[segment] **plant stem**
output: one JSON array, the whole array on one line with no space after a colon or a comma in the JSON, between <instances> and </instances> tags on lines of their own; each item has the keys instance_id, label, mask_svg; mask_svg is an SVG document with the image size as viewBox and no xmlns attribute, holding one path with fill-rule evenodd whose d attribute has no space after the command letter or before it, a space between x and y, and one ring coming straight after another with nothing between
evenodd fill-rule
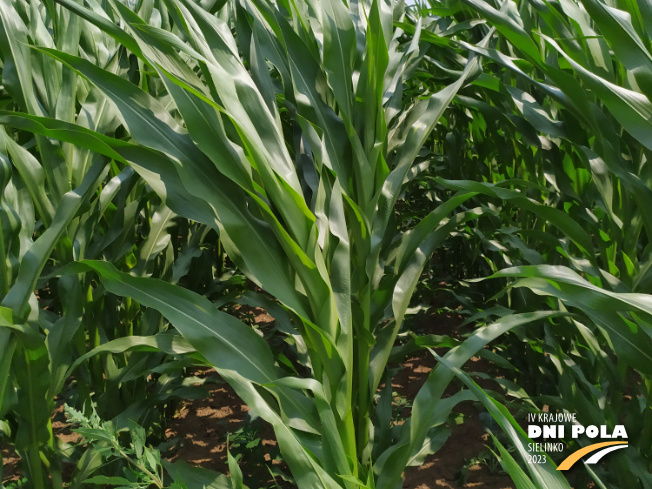
<instances>
[{"instance_id":1,"label":"plant stem","mask_svg":"<svg viewBox=\"0 0 652 489\"><path fill-rule=\"evenodd\" d=\"M43 473L39 448L37 442L32 441L28 448L28 454L27 461L32 482L34 489L45 489L44 475Z\"/></svg>"},{"instance_id":2,"label":"plant stem","mask_svg":"<svg viewBox=\"0 0 652 489\"><path fill-rule=\"evenodd\" d=\"M159 489L163 489L164 486L162 480L158 476L150 471L142 464L137 460L133 459L127 454L117 445L118 451L119 456L135 467L139 470L146 474L150 479L152 483L158 487Z\"/></svg>"}]
</instances>

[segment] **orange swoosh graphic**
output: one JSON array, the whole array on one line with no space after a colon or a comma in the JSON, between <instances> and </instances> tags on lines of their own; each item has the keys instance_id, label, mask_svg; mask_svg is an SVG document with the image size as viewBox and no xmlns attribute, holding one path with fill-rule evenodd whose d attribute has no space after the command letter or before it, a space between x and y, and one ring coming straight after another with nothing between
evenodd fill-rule
<instances>
[{"instance_id":1,"label":"orange swoosh graphic","mask_svg":"<svg viewBox=\"0 0 652 489\"><path fill-rule=\"evenodd\" d=\"M603 442L590 445L586 447L580 449L570 455L558 466L557 470L567 470L571 468L577 461L585 455L601 448L613 445L619 445L626 444L629 442L623 441L614 441L610 442Z\"/></svg>"}]
</instances>

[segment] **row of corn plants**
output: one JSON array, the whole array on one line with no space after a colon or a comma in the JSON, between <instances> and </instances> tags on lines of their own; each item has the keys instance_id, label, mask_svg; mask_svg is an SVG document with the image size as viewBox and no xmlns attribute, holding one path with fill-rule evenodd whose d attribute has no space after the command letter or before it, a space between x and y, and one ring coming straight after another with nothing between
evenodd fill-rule
<instances>
[{"instance_id":1,"label":"row of corn plants","mask_svg":"<svg viewBox=\"0 0 652 489\"><path fill-rule=\"evenodd\" d=\"M82 259L102 259L140 276L157 276L201 291L214 288L213 280L192 272L197 267L211 270L211 261L219 268L224 254L203 225L183 223L130 167L78 146L1 126L0 131L0 217L3 229L0 238L0 352L0 415L4 437L12 440L24 463L24 475L33 487L63 487L62 461L79 463L80 472L72 486L77 486L101 465L101 457L92 449L82 457L69 457L72 448L53 435L51 419L61 397L90 413L92 401L104 419L113 419L118 428L124 428L131 419L162 434L162 409L173 400L198 394L179 375L184 364L169 368L171 357L164 353L125 353L126 347L112 349L106 356L93 355L79 366L70 380L72 362L111 340L147 336L168 330L168 325L156 310L145 310L132 299L122 299L93 284L93 277L78 275L56 278L51 272L59 266ZM97 89L29 45L41 45L84 56L97 66L121 76L130 77L129 58L116 41L68 11L38 2L21 1L0 3L0 47L3 57L3 109L70 122L111 136L122 131L114 109Z\"/></svg>"},{"instance_id":2,"label":"row of corn plants","mask_svg":"<svg viewBox=\"0 0 652 489\"><path fill-rule=\"evenodd\" d=\"M169 373L192 362L209 362L255 412L273 426L283 456L298 488L398 488L406 466L420 463L457 403L476 398L490 411L524 462L527 439L507 409L472 382L460 368L486 345L507 333L503 364L517 372L552 360L555 366L535 373L559 390L520 396L580 414L585 424L615 423L627 415L641 425L628 456L614 457L618 487L649 487L650 342L646 222L648 115L645 13L630 2L630 15L600 2L526 3L449 2L409 8L391 1L305 2L152 0L139 3L3 0L0 6L3 85L11 100L0 118L5 125L1 211L4 250L1 330L3 351L0 414L17 426L15 439L34 487L63 487L50 420L56 397L73 372L81 400L123 399L124 408L112 408L103 415L146 424L147 411L174 394L165 376L156 401L143 400L141 386L124 387L124 379L144 383L148 370ZM410 348L394 348L412 297L432 256L446 258L452 238L465 249L466 272L510 279L499 307L477 307L485 324L441 359L414 400L410 418L400 426L392 422L389 361L399 361ZM198 281L202 242L216 250L222 270L221 247L247 278L274 298L297 354L281 358L251 327L219 309L213 275ZM570 487L552 462L522 468L498 441L502 462L519 487ZM396 208L411 181L427 188L431 202L416 220L401 220ZM196 470L166 465L178 483L199 479ZM635 385L638 403L617 403L626 383ZM446 398L441 396L456 376L469 388ZM88 460L80 460L78 482L98 468ZM590 472L595 484L611 484L611 474ZM530 347L525 368L513 354ZM42 295L57 286L52 307ZM505 285L494 278L494 292Z\"/></svg>"},{"instance_id":3,"label":"row of corn plants","mask_svg":"<svg viewBox=\"0 0 652 489\"><path fill-rule=\"evenodd\" d=\"M508 310L486 307L481 316L495 317L511 310L557 309L571 311L573 316L554 320L542 328L520 332L501 346L503 355L511 361L514 378L536 404L577 413L583 424L606 422L611 426L624 422L632 428L632 450L609 459L605 466L594 469L609 487L650 487L650 475L650 389L649 228L647 204L650 197L649 163L650 149L650 36L647 5L631 3L606 4L601 2L506 3L499 5L469 1L466 8L433 2L429 7L445 13L439 22L447 27L463 22L477 22L485 30L495 26L501 39L494 49L472 49L486 60L483 78L459 95L445 135L432 146L445 165L424 181L423 189L437 196L440 189L478 189L494 207L495 217L479 221L457 235L458 256L468 270L482 270L477 276L495 275L512 279L498 303ZM468 39L458 39L458 48L470 47ZM458 179L477 180L480 171L483 186ZM546 204L545 214L533 207L535 203ZM433 46L442 44L434 37Z\"/></svg>"}]
</instances>

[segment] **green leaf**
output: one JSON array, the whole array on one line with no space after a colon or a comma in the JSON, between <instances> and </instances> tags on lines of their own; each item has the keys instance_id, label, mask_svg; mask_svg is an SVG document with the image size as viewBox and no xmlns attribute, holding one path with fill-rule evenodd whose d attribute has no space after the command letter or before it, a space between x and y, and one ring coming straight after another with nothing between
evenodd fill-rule
<instances>
[{"instance_id":1,"label":"green leaf","mask_svg":"<svg viewBox=\"0 0 652 489\"><path fill-rule=\"evenodd\" d=\"M198 487L209 489L232 489L231 483L227 476L204 468L192 466L183 461L180 461L172 463L162 459L162 463L168 473L174 481L182 482L187 488Z\"/></svg>"},{"instance_id":2,"label":"green leaf","mask_svg":"<svg viewBox=\"0 0 652 489\"><path fill-rule=\"evenodd\" d=\"M85 480L84 483L90 484L101 485L107 484L116 485L121 484L127 487L131 487L133 486L132 482L127 479L121 477L111 476L113 477L105 476L95 476Z\"/></svg>"},{"instance_id":3,"label":"green leaf","mask_svg":"<svg viewBox=\"0 0 652 489\"><path fill-rule=\"evenodd\" d=\"M438 359L441 365L448 369L471 390L492 416L511 441L523 461L526 465L538 489L571 489L562 473L556 470L556 466L546 455L544 463L528 463L529 450L527 448L530 441L523 430L505 407L486 393L466 374L445 358L441 358L431 350L432 354ZM518 482L523 483L523 474L516 471Z\"/></svg>"}]
</instances>

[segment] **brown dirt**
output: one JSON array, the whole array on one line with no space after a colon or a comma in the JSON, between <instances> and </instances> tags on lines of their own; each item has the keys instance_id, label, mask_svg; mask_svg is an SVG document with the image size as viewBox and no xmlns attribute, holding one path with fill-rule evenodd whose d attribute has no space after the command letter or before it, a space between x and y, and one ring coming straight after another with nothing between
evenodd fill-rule
<instances>
[{"instance_id":1,"label":"brown dirt","mask_svg":"<svg viewBox=\"0 0 652 489\"><path fill-rule=\"evenodd\" d=\"M168 423L166 435L169 439L180 438L180 443L168 460L173 462L181 460L193 465L224 473L229 473L226 445L227 432L231 434L231 443L233 442L233 434L246 426L249 419L249 409L238 397L228 384L217 385L210 390L210 395L206 399L185 401L181 403L175 415ZM281 461L277 459L278 450L273 431L269 425L257 419L256 424L261 430L251 438L260 439L258 443L262 448L245 452L243 457L239 462L246 483L253 484L253 482L265 483L267 487L273 487L274 479L269 475L268 466L273 469L287 471ZM198 377L214 377L218 379L217 374L211 369L203 369L194 373ZM275 477L276 483L283 488L294 487L279 477ZM235 449L231 446L232 456ZM259 486L249 485L252 489ZM252 459L245 455L253 455Z\"/></svg>"},{"instance_id":2,"label":"brown dirt","mask_svg":"<svg viewBox=\"0 0 652 489\"><path fill-rule=\"evenodd\" d=\"M5 484L19 479L19 465L20 459L11 447L3 443L0 447L0 454L2 455L3 465L2 482Z\"/></svg>"},{"instance_id":3,"label":"brown dirt","mask_svg":"<svg viewBox=\"0 0 652 489\"><path fill-rule=\"evenodd\" d=\"M193 465L198 466L228 474L225 434L228 430L232 433L244 426L248 409L239 399L227 384L211 389L209 397L203 400L183 402L174 418L170 422L166 433L169 438L181 437L184 441L170 461L183 460ZM428 457L422 466L407 468L403 487L407 489L437 489L441 488L456 489L468 488L487 489L510 489L515 486L506 474L494 473L485 465L469 463L486 449L487 436L474 406L461 404L456 411L464 414L464 423L452 427L452 434L443 447L436 453ZM404 362L405 368L392 384L398 394L414 397L435 363L431 356L417 355ZM272 430L266 427L261 434L265 462L272 460L276 444ZM267 474L267 468L259 461L250 462L243 458L240 465L245 476L249 473ZM277 478L277 482L281 488L294 487ZM217 375L211 371L202 371L197 376ZM277 465L279 461L273 460L272 464ZM270 478L265 481L271 485ZM462 471L466 480L462 480Z\"/></svg>"},{"instance_id":4,"label":"brown dirt","mask_svg":"<svg viewBox=\"0 0 652 489\"><path fill-rule=\"evenodd\" d=\"M169 421L166 435L169 440L178 438L180 442L167 457L170 461L183 460L191 464L228 474L226 443L226 433L234 433L247 425L249 410L228 385L219 381L215 372L209 368L194 372L199 377L216 377L209 395L206 399L185 401L180 404L174 417ZM423 466L407 468L403 487L407 489L459 489L466 488L489 489L510 489L514 487L510 478L504 473L493 473L486 464L472 463L485 449L488 437L479 418L479 413L473 405L462 403L454 410L464 416L464 423L451 426L452 434L440 451L427 457ZM261 487L274 487L274 480L281 489L295 487L281 477L268 475L270 471L287 473L287 468L277 457L278 452L273 432L269 426L261 423L258 435L262 449L245 451L239 463L246 478L253 473ZM412 356L402 363L403 370L393 379L392 388L400 397L411 401L425 381L436 360L427 352ZM452 314L426 317L417 324L425 333L458 335L459 316ZM18 459L10 447L0 446L4 466L3 483L19 478ZM57 436L68 442L74 442L61 419L62 413L58 412L53 424ZM470 370L487 372L491 365L475 357ZM262 326L274 319L257 310L255 322ZM255 459L248 459L247 455L258 453ZM249 479L251 489L259 487ZM456 388L450 387L446 395L453 393ZM404 408L404 415L409 415L409 408Z\"/></svg>"},{"instance_id":5,"label":"brown dirt","mask_svg":"<svg viewBox=\"0 0 652 489\"><path fill-rule=\"evenodd\" d=\"M513 483L507 474L492 471L486 464L472 463L482 452L486 452L489 436L479 418L479 413L475 407L468 403L461 403L453 410L463 416L463 423L451 425L452 433L441 449L429 456L421 466L407 468L403 488L410 489L434 489L438 488L457 489L467 488L490 489L513 489ZM423 353L410 358L403 364L406 368L394 379L393 386L395 391L408 399L413 399L434 366L436 360L428 353ZM473 370L478 372L480 360L476 357L474 361ZM455 387L448 387L444 397L455 392Z\"/></svg>"},{"instance_id":6,"label":"brown dirt","mask_svg":"<svg viewBox=\"0 0 652 489\"><path fill-rule=\"evenodd\" d=\"M488 436L480 420L478 411L469 403L462 403L455 409L465 417L462 424L452 426L452 434L440 451L427 457L422 467L409 467L405 474L404 489L459 489L466 488L489 489L511 489L515 486L505 473L495 473L485 464L472 463L486 448ZM169 438L180 437L185 441L170 460L184 460L190 464L228 473L225 432L233 432L244 426L249 407L244 406L230 387L225 384L212 389L207 399L183 402L174 418L170 421L167 433ZM400 396L411 401L423 384L435 364L435 360L427 351L412 356L400 365L404 368L393 380L393 390ZM426 318L419 322L419 327L429 334L448 334L459 338L458 326L462 318L454 314ZM264 463L274 459L276 444L272 430L267 426L260 434L263 446L264 460L251 463L243 458L241 464L243 473L268 473ZM488 371L492 366L474 356L471 371ZM217 375L212 370L199 371L198 376ZM292 486L277 477L276 482L283 488ZM447 394L455 393L455 387L449 387ZM272 465L278 465L279 461L273 460ZM406 408L405 415L409 415L409 408ZM272 478L266 480L271 485Z\"/></svg>"},{"instance_id":7,"label":"brown dirt","mask_svg":"<svg viewBox=\"0 0 652 489\"><path fill-rule=\"evenodd\" d=\"M3 464L2 483L7 484L19 480L22 476L20 469L21 458L17 455L12 446L6 443L4 439L0 441L0 453L2 457ZM59 404L54 412L52 419L52 425L53 433L61 443L73 444L80 440L79 435L71 431L70 426L66 421L65 415L63 411L63 404ZM68 465L64 465L63 476L65 480L69 479L72 473L73 467Z\"/></svg>"},{"instance_id":8,"label":"brown dirt","mask_svg":"<svg viewBox=\"0 0 652 489\"><path fill-rule=\"evenodd\" d=\"M513 489L514 485L510 477L500 470L491 469L488 465L474 462L480 454L487 451L489 436L480 420L478 410L467 401L455 407L454 412L462 415L464 422L450 426L452 433L440 450L426 458L421 466L408 468L405 473L404 489L434 489L438 488L457 489L467 488L490 489ZM429 374L436 365L436 360L427 350L412 356L402 363L403 370L394 377L392 385L396 392L407 399L412 400L424 384ZM461 341L463 332L468 331L470 327L460 328L463 317L453 312L417 318L411 328L423 334L448 335ZM494 369L491 364L478 357L473 357L466 370L488 373ZM456 392L458 388L453 381L445 391L444 398ZM446 354L446 349L434 349L439 355ZM484 388L487 381L476 380ZM409 409L405 409L404 416L409 415Z\"/></svg>"}]
</instances>

